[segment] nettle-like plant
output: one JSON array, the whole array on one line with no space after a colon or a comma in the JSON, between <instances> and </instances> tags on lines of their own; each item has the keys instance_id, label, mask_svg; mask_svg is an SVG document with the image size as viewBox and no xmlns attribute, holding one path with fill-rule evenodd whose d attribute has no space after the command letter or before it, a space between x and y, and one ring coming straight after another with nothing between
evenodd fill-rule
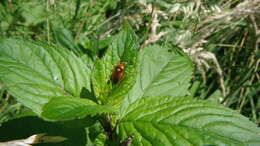
<instances>
[{"instance_id":1,"label":"nettle-like plant","mask_svg":"<svg viewBox=\"0 0 260 146\"><path fill-rule=\"evenodd\" d=\"M131 28L127 27L113 38L112 42L102 57L96 58L91 64L91 59L84 55L82 56L76 55L71 51L60 47L32 41L27 41L19 39L1 39L0 44L0 78L3 84L11 95L15 97L19 102L30 109L39 117L45 120L54 122L59 124L63 121L80 121L82 123L88 123L84 127L91 138L87 138L85 144L104 145L150 145L159 146L176 145L180 146L197 145L260 145L260 132L259 128L245 117L222 105L189 97L189 87L193 72L193 64L190 58L177 49L164 46L153 45L139 50L138 40ZM119 63L124 67L118 75L119 79L115 81L112 76L117 71L115 68ZM93 128L93 124L96 127L100 126L102 128Z\"/></svg>"}]
</instances>

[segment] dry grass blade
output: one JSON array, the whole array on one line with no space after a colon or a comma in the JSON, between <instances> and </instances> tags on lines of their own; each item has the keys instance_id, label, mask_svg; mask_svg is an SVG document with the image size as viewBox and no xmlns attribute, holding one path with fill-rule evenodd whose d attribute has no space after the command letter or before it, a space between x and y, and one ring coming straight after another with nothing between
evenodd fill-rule
<instances>
[{"instance_id":1,"label":"dry grass blade","mask_svg":"<svg viewBox=\"0 0 260 146\"><path fill-rule=\"evenodd\" d=\"M43 143L56 143L61 142L66 140L66 138L59 136L45 136L45 134L37 134L33 135L25 139L9 141L5 142L1 142L0 145L1 146L30 146L34 144Z\"/></svg>"}]
</instances>

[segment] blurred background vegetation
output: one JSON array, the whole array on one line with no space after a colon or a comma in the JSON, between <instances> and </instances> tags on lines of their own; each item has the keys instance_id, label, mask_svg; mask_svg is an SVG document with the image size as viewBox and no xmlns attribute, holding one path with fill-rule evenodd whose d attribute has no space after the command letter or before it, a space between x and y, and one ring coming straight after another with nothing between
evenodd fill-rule
<instances>
[{"instance_id":1,"label":"blurred background vegetation","mask_svg":"<svg viewBox=\"0 0 260 146\"><path fill-rule=\"evenodd\" d=\"M201 99L209 100L223 104L250 118L254 122L260 124L260 54L259 50L260 38L260 0L152 0L42 0L0 0L0 38L7 37L15 37L47 42L60 45L73 51L78 55L82 56L86 55L90 56L94 59L104 52L111 40L111 37L120 30L125 22L130 23L138 36L142 48L151 44L156 44L170 46L177 46L189 55L194 62L196 68L190 91L191 95ZM11 119L29 114L31 114L30 111L18 103L13 98L0 83L0 124ZM91 60L86 60L89 64L91 68Z\"/></svg>"}]
</instances>

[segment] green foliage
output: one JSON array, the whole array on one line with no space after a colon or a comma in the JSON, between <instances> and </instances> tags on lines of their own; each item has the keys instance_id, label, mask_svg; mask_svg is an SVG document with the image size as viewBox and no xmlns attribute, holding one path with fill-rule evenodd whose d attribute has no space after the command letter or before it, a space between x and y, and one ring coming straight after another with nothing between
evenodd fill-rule
<instances>
[{"instance_id":1,"label":"green foliage","mask_svg":"<svg viewBox=\"0 0 260 146\"><path fill-rule=\"evenodd\" d=\"M153 98L145 97L136 101L127 108L126 113L122 119L120 119L119 128L119 135L122 136L122 139L126 139L129 135L133 135L133 145L255 145L259 144L259 135L260 129L256 127L256 125L248 121L248 119L238 114L231 110L219 105L186 97L176 98L162 96Z\"/></svg>"},{"instance_id":2,"label":"green foliage","mask_svg":"<svg viewBox=\"0 0 260 146\"><path fill-rule=\"evenodd\" d=\"M56 98L52 99L43 107L43 111L41 114L42 117L49 120L66 120L77 119L81 119L87 116L88 115L93 115L107 113L112 113L116 111L112 108L108 106L97 105L93 102L91 100L85 99L81 99L69 97L64 97L62 98Z\"/></svg>"},{"instance_id":3,"label":"green foliage","mask_svg":"<svg viewBox=\"0 0 260 146\"><path fill-rule=\"evenodd\" d=\"M0 141L6 141L24 138L37 133L47 133L47 135L58 135L68 138L60 145L154 145L158 146L173 145L260 145L260 129L252 122L259 123L259 113L260 101L258 97L260 92L259 75L259 27L257 23L260 19L257 12L260 8L258 0L246 1L219 0L215 1L159 0L137 1L123 0L118 1L110 0L81 0L71 1L39 0L11 1L5 0L0 2ZM113 82L112 77L116 67L120 63L124 63L123 79L118 82ZM253 122L244 117L240 113L250 118Z\"/></svg>"},{"instance_id":4,"label":"green foliage","mask_svg":"<svg viewBox=\"0 0 260 146\"><path fill-rule=\"evenodd\" d=\"M136 67L138 63L137 60L137 50L138 44L137 39L134 33L130 28L130 27L126 25L124 30L114 37L113 42L109 47L104 57L100 59L97 59L94 70L92 74L92 78L93 88L95 92L96 97L103 103L107 103L111 105L118 104L123 100L122 98L131 88L135 82L135 76L137 71ZM112 86L111 77L112 74L115 70L115 66L120 63L124 63L126 68L125 69L125 76L123 80L118 84L113 84Z\"/></svg>"},{"instance_id":5,"label":"green foliage","mask_svg":"<svg viewBox=\"0 0 260 146\"><path fill-rule=\"evenodd\" d=\"M192 69L193 65L190 59L186 56L182 56L173 52L175 48L171 49L166 47L155 46L152 46L142 49L140 53L140 58L141 62L139 67L140 71L137 77L137 82L134 87L130 93L129 97L133 100L137 99L144 96L174 96L172 97L184 96L188 94L189 81L192 76Z\"/></svg>"},{"instance_id":6,"label":"green foliage","mask_svg":"<svg viewBox=\"0 0 260 146\"><path fill-rule=\"evenodd\" d=\"M165 48L155 45L145 48L139 52L139 56L138 60L140 60L139 71L136 77L136 82L133 87L125 97L124 103L121 109L122 113L124 109L136 100L145 96L155 97L158 96L164 96L179 97L184 96L189 94L187 88L188 90L190 80L192 76L192 63L187 56L181 56L180 54L174 53L175 48L171 49L166 47Z\"/></svg>"},{"instance_id":7,"label":"green foliage","mask_svg":"<svg viewBox=\"0 0 260 146\"><path fill-rule=\"evenodd\" d=\"M190 59L186 56L177 52L176 48L171 49L167 47L152 46L142 49L137 58L137 39L128 25L121 33L114 37L112 45L108 49L103 57L98 60L92 74L90 70L86 68L82 60L73 53L62 48L34 42L17 39L1 39L1 54L0 59L1 67L1 80L9 92L19 101L41 117L48 120L57 121L69 120L86 118L93 121L95 115L105 115L100 117L101 122L107 133L112 132L113 136L119 137L119 139L110 139L109 135L105 140L103 135L98 135L94 143L98 144L102 143L113 144L125 141L131 136L133 145L138 145L142 144L147 145L187 145L192 144L196 145L215 144L243 145L260 143L258 134L260 131L254 124L250 122L244 117L222 106L208 102L197 100L183 96L188 95L189 82L191 78L193 65ZM115 66L123 60L130 69L125 71L126 77L120 82L112 85L110 77ZM96 100L84 99L79 98L83 88L87 88L88 92L92 92L90 85L90 76L92 76L92 84L94 93ZM104 127L113 126L116 131ZM109 115L113 118L109 120L105 117ZM112 106L101 105L107 104ZM117 107L121 107L119 111Z\"/></svg>"},{"instance_id":8,"label":"green foliage","mask_svg":"<svg viewBox=\"0 0 260 146\"><path fill-rule=\"evenodd\" d=\"M78 46L74 43L73 38L73 37L70 31L64 28L58 27L54 27L53 30L53 32L55 40L56 43L75 52L76 54L81 55L82 53Z\"/></svg>"},{"instance_id":9,"label":"green foliage","mask_svg":"<svg viewBox=\"0 0 260 146\"><path fill-rule=\"evenodd\" d=\"M76 97L80 97L81 90L85 88L90 91L90 70L86 67L81 59L77 57L72 53L62 48L51 46L41 43L35 43L31 41L26 41L18 39L2 39L0 42L1 43L0 50L0 65L1 67L0 72L1 80L8 90L8 92L15 96L17 100L33 110L36 114L41 114L43 105L53 98L70 97L74 96Z\"/></svg>"}]
</instances>

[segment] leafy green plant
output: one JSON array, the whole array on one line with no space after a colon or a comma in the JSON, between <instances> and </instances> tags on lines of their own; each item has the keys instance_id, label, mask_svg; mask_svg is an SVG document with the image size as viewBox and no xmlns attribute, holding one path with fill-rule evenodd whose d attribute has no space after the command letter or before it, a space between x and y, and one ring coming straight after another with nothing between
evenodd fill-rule
<instances>
[{"instance_id":1,"label":"leafy green plant","mask_svg":"<svg viewBox=\"0 0 260 146\"><path fill-rule=\"evenodd\" d=\"M137 37L129 27L125 27L123 31L113 37L112 42L102 57L98 57L98 54L94 55L95 59L92 68L88 65L83 56L76 55L71 51L55 45L49 45L45 43L18 39L0 39L0 78L4 86L11 95L20 103L21 103L42 119L66 126L75 128L78 126L85 129L87 137L81 145L157 145L246 145L260 145L260 129L246 118L231 110L221 105L207 101L199 100L190 97L189 88L193 72L193 64L189 57L176 48L154 45L138 50L139 46ZM111 80L111 76L115 69L116 65L123 62L125 63L125 75L122 81L114 84Z\"/></svg>"}]
</instances>

